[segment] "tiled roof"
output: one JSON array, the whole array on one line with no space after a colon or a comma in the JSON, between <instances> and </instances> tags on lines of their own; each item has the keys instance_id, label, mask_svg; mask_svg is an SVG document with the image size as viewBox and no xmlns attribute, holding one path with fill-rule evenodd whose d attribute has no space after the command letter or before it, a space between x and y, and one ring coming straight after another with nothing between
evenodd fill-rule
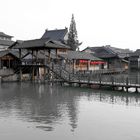
<instances>
[{"instance_id":1,"label":"tiled roof","mask_svg":"<svg viewBox=\"0 0 140 140\"><path fill-rule=\"evenodd\" d=\"M91 50L92 53L93 51L93 55L100 58L110 58L118 56L115 54L117 53L115 53L110 50L109 50L102 46L103 47L90 47L86 48Z\"/></svg>"},{"instance_id":2,"label":"tiled roof","mask_svg":"<svg viewBox=\"0 0 140 140\"><path fill-rule=\"evenodd\" d=\"M64 37L68 31L66 27L65 29L61 29L51 30L46 30L42 37L40 38L49 38L55 40L64 40Z\"/></svg>"},{"instance_id":3,"label":"tiled roof","mask_svg":"<svg viewBox=\"0 0 140 140\"><path fill-rule=\"evenodd\" d=\"M15 41L11 46L10 44L9 49L11 49L16 46L17 46L22 43L24 42L22 40L19 40Z\"/></svg>"},{"instance_id":4,"label":"tiled roof","mask_svg":"<svg viewBox=\"0 0 140 140\"><path fill-rule=\"evenodd\" d=\"M133 52L131 50L127 49L123 49L109 46L109 50L110 49L116 53L120 58L129 57L129 55Z\"/></svg>"},{"instance_id":5,"label":"tiled roof","mask_svg":"<svg viewBox=\"0 0 140 140\"><path fill-rule=\"evenodd\" d=\"M22 40L18 40L15 42L10 46L7 48L13 52L16 52L18 59L19 57L19 50L15 49L12 49L17 47L22 43L24 42ZM24 57L28 52L29 51L25 49L21 51L21 57Z\"/></svg>"},{"instance_id":6,"label":"tiled roof","mask_svg":"<svg viewBox=\"0 0 140 140\"><path fill-rule=\"evenodd\" d=\"M7 40L1 40L0 38L0 45L9 46L11 46L14 42L15 41Z\"/></svg>"},{"instance_id":7,"label":"tiled roof","mask_svg":"<svg viewBox=\"0 0 140 140\"><path fill-rule=\"evenodd\" d=\"M96 57L89 53L77 51L68 51L68 53L66 54L61 54L62 57L67 58L72 60L75 59L76 60L77 59L90 60L98 60L96 61L100 60L99 61L102 59Z\"/></svg>"},{"instance_id":8,"label":"tiled roof","mask_svg":"<svg viewBox=\"0 0 140 140\"><path fill-rule=\"evenodd\" d=\"M140 56L140 49L137 49L135 52L131 53L131 56Z\"/></svg>"},{"instance_id":9,"label":"tiled roof","mask_svg":"<svg viewBox=\"0 0 140 140\"><path fill-rule=\"evenodd\" d=\"M2 32L0 32L0 36L5 37L12 38L13 36L8 35Z\"/></svg>"},{"instance_id":10,"label":"tiled roof","mask_svg":"<svg viewBox=\"0 0 140 140\"><path fill-rule=\"evenodd\" d=\"M3 50L5 51L0 51L0 57L2 57L8 54L12 54L14 56L18 58L19 54L17 51L13 50Z\"/></svg>"},{"instance_id":11,"label":"tiled roof","mask_svg":"<svg viewBox=\"0 0 140 140\"><path fill-rule=\"evenodd\" d=\"M44 55L47 57L49 57L49 53L47 52L43 52L45 51L42 50L38 51L38 53L37 58L40 59L44 59ZM31 52L29 52L24 56L23 55L22 60L25 60L30 59L31 61L32 57L34 60L36 57L34 54L33 56ZM51 52L51 58L56 59L57 58L58 59L56 56L56 54L52 54Z\"/></svg>"},{"instance_id":12,"label":"tiled roof","mask_svg":"<svg viewBox=\"0 0 140 140\"><path fill-rule=\"evenodd\" d=\"M64 44L59 41L50 40L49 38L43 38L41 39L29 40L25 41L22 43L18 45L13 47L15 49L20 49L18 48L25 49L39 49L50 48L54 49L55 48L65 48L69 49L70 47Z\"/></svg>"},{"instance_id":13,"label":"tiled roof","mask_svg":"<svg viewBox=\"0 0 140 140\"><path fill-rule=\"evenodd\" d=\"M123 49L112 47L108 45L107 46L95 47L87 47L84 51L88 49L92 51L90 52L93 52L93 56L94 55L100 58L111 58L115 57L124 58L129 56L129 54L133 51L131 51L128 49Z\"/></svg>"}]
</instances>

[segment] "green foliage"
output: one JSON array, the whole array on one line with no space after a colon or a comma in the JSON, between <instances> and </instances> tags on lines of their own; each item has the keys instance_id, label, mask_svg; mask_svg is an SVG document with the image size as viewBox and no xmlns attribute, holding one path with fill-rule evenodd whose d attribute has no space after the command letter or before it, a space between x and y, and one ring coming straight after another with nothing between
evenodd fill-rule
<instances>
[{"instance_id":1,"label":"green foliage","mask_svg":"<svg viewBox=\"0 0 140 140\"><path fill-rule=\"evenodd\" d=\"M72 48L73 51L75 51L79 49L79 42L77 38L78 38L77 33L76 26L76 24L73 13L72 15L71 22L70 24L68 36L68 42L67 40L68 45Z\"/></svg>"}]
</instances>

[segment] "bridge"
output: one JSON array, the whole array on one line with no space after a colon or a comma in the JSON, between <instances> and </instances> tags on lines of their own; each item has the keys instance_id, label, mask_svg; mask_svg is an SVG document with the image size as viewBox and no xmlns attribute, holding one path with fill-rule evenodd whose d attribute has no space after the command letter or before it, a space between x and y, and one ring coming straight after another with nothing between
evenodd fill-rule
<instances>
[{"instance_id":1,"label":"bridge","mask_svg":"<svg viewBox=\"0 0 140 140\"><path fill-rule=\"evenodd\" d=\"M67 70L66 67L67 66L58 65L54 65L53 63L45 66L51 71L51 72L59 78L62 80L60 80L61 84L66 83L71 85L73 84L80 85L78 86L86 85L89 87L93 86L97 86L101 88L102 87L109 87L113 89L123 88L121 89L123 90L125 89L128 93L128 89L131 88L135 88L135 91L138 92L138 88L140 88L140 78L138 77L131 76L123 73L125 71L121 70L123 71L117 70L119 71L109 70L89 71L73 73L69 72L68 68ZM52 82L54 81L52 77Z\"/></svg>"}]
</instances>

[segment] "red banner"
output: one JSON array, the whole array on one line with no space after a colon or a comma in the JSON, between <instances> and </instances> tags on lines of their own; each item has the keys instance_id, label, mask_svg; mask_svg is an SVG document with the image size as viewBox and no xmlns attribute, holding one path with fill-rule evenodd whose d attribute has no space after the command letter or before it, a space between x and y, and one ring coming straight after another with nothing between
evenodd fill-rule
<instances>
[{"instance_id":1,"label":"red banner","mask_svg":"<svg viewBox=\"0 0 140 140\"><path fill-rule=\"evenodd\" d=\"M90 64L92 65L105 64L105 62L101 61L91 61ZM88 63L88 60L79 60L80 63Z\"/></svg>"},{"instance_id":2,"label":"red banner","mask_svg":"<svg viewBox=\"0 0 140 140\"><path fill-rule=\"evenodd\" d=\"M105 64L105 62L101 61L91 61L90 64L93 64L95 65L98 64L96 65L101 64Z\"/></svg>"}]
</instances>

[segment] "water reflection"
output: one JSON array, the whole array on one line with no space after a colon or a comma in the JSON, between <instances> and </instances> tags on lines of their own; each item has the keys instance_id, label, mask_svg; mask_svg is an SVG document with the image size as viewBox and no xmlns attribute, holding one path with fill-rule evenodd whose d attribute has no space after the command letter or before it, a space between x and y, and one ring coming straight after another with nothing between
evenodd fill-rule
<instances>
[{"instance_id":1,"label":"water reflection","mask_svg":"<svg viewBox=\"0 0 140 140\"><path fill-rule=\"evenodd\" d=\"M36 128L41 129L47 131L53 131L57 125L61 125L63 126L67 125L71 126L71 131L73 132L78 127L79 107L79 103L80 103L82 99L93 102L102 102L110 104L116 104L128 106L140 106L140 94L120 92L107 91L99 90L95 90L86 88L68 87L62 87L58 85L53 85L53 86L45 84L22 83L4 83L6 84L1 84L0 91L0 116L1 118L13 116L20 120L28 122L35 123L36 127ZM66 122L69 124L64 124L64 122Z\"/></svg>"},{"instance_id":2,"label":"water reflection","mask_svg":"<svg viewBox=\"0 0 140 140\"><path fill-rule=\"evenodd\" d=\"M103 102L113 104L125 105L130 106L140 106L140 95L137 93L130 93L115 91L100 91L99 93L101 94L96 93L98 94L94 94L94 96L96 99L97 100L101 102Z\"/></svg>"},{"instance_id":3,"label":"water reflection","mask_svg":"<svg viewBox=\"0 0 140 140\"><path fill-rule=\"evenodd\" d=\"M138 70L131 70L130 72L129 70L128 76L130 80L130 83L139 84L140 84L140 71Z\"/></svg>"},{"instance_id":4,"label":"water reflection","mask_svg":"<svg viewBox=\"0 0 140 140\"><path fill-rule=\"evenodd\" d=\"M58 86L53 86L34 84L18 83L20 84L3 84L1 85L0 94L0 116L6 116L6 117L14 114L15 115L20 119L30 122L38 122L40 126L36 126L36 128L40 128L47 131L51 131L55 128L53 126L58 123L60 123L67 114L70 120L70 124L72 128L72 132L77 126L76 124L77 120L77 116L78 112L77 109L78 107L76 99L76 95L72 94L70 90L65 89Z\"/></svg>"}]
</instances>

